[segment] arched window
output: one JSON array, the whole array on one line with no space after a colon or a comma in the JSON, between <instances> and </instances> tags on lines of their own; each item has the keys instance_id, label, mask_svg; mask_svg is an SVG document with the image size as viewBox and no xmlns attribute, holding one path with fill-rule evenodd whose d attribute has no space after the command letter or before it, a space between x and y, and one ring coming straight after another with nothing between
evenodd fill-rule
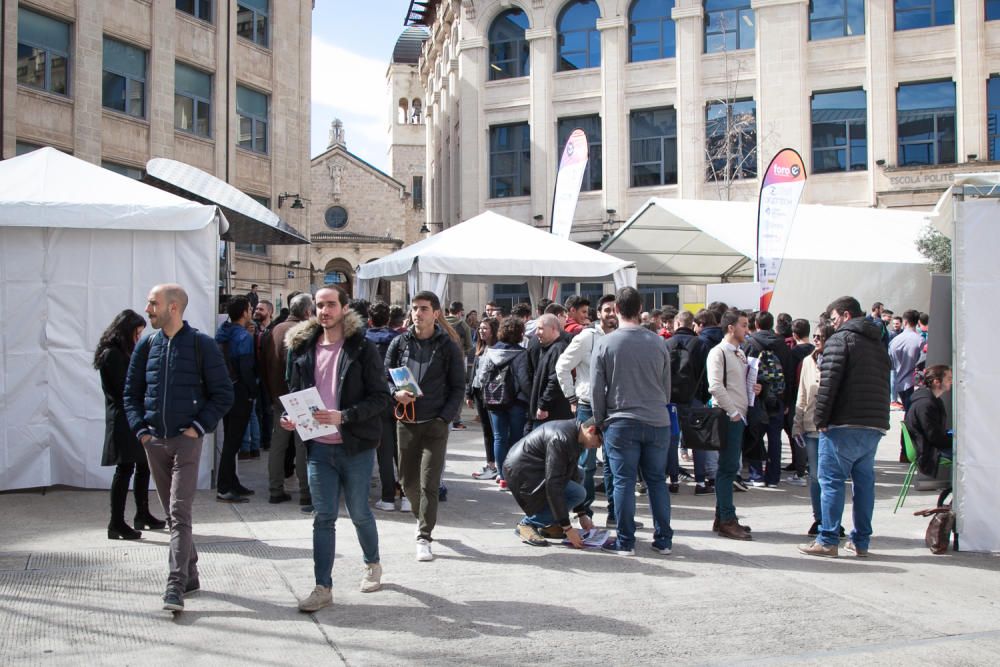
<instances>
[{"instance_id":1,"label":"arched window","mask_svg":"<svg viewBox=\"0 0 1000 667\"><path fill-rule=\"evenodd\" d=\"M524 11L515 8L503 12L494 19L489 30L489 80L499 80L529 75L529 45L525 38L525 31L529 26L528 18Z\"/></svg>"},{"instance_id":2,"label":"arched window","mask_svg":"<svg viewBox=\"0 0 1000 667\"><path fill-rule=\"evenodd\" d=\"M409 123L413 124L422 124L423 122L422 104L420 98L413 98L411 106Z\"/></svg>"},{"instance_id":3,"label":"arched window","mask_svg":"<svg viewBox=\"0 0 1000 667\"><path fill-rule=\"evenodd\" d=\"M561 12L557 21L559 54L557 71L568 71L601 66L601 56L600 33L595 26L600 14L599 8L595 0L572 0Z\"/></svg>"},{"instance_id":4,"label":"arched window","mask_svg":"<svg viewBox=\"0 0 1000 667\"><path fill-rule=\"evenodd\" d=\"M705 53L712 53L754 48L755 42L755 13L751 6L751 0L704 0L705 16L704 20L705 40Z\"/></svg>"},{"instance_id":5,"label":"arched window","mask_svg":"<svg viewBox=\"0 0 1000 667\"><path fill-rule=\"evenodd\" d=\"M676 54L675 27L671 15L675 0L634 0L629 13L629 62L637 62L669 58L673 58Z\"/></svg>"},{"instance_id":6,"label":"arched window","mask_svg":"<svg viewBox=\"0 0 1000 667\"><path fill-rule=\"evenodd\" d=\"M408 124L408 100L405 98L400 98L398 103L397 118L397 122L400 124Z\"/></svg>"}]
</instances>

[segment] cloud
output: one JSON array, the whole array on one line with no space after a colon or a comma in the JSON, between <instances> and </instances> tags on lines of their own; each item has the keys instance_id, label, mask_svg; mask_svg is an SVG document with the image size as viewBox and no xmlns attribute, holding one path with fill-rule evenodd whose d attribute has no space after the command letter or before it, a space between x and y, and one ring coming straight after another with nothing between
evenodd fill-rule
<instances>
[{"instance_id":1,"label":"cloud","mask_svg":"<svg viewBox=\"0 0 1000 667\"><path fill-rule=\"evenodd\" d=\"M312 41L312 88L313 120L312 137L313 155L326 148L330 124L334 117L340 117L344 122L348 147L351 151L380 166L385 160L388 118L386 76L388 63L363 56L327 42L314 35Z\"/></svg>"}]
</instances>

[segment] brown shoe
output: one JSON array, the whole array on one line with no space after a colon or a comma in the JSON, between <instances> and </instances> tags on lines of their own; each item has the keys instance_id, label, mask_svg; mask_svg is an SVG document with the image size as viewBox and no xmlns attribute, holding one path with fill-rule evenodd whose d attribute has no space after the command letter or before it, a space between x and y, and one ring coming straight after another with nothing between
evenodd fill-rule
<instances>
[{"instance_id":1,"label":"brown shoe","mask_svg":"<svg viewBox=\"0 0 1000 667\"><path fill-rule=\"evenodd\" d=\"M713 523L713 527L712 528L713 532L719 533L720 525L719 517L716 517ZM738 519L737 521L737 525L746 532L749 533L751 532L751 528L747 525L738 524Z\"/></svg>"},{"instance_id":2,"label":"brown shoe","mask_svg":"<svg viewBox=\"0 0 1000 667\"><path fill-rule=\"evenodd\" d=\"M721 536L730 539L745 541L751 541L752 537L745 527L740 525L736 519L720 522L717 533Z\"/></svg>"},{"instance_id":3,"label":"brown shoe","mask_svg":"<svg viewBox=\"0 0 1000 667\"><path fill-rule=\"evenodd\" d=\"M868 549L860 549L850 540L848 540L844 548L855 556L859 558L866 558L870 555Z\"/></svg>"},{"instance_id":4,"label":"brown shoe","mask_svg":"<svg viewBox=\"0 0 1000 667\"><path fill-rule=\"evenodd\" d=\"M838 558L838 545L827 546L817 541L799 546L799 550L802 554L816 556L831 558Z\"/></svg>"},{"instance_id":5,"label":"brown shoe","mask_svg":"<svg viewBox=\"0 0 1000 667\"><path fill-rule=\"evenodd\" d=\"M534 526L526 524L518 524L514 531L523 542L532 546L538 546L542 547L549 546L548 541L544 539Z\"/></svg>"},{"instance_id":6,"label":"brown shoe","mask_svg":"<svg viewBox=\"0 0 1000 667\"><path fill-rule=\"evenodd\" d=\"M546 526L538 530L539 534L548 539L565 539L565 532L560 525L553 524L552 525Z\"/></svg>"}]
</instances>

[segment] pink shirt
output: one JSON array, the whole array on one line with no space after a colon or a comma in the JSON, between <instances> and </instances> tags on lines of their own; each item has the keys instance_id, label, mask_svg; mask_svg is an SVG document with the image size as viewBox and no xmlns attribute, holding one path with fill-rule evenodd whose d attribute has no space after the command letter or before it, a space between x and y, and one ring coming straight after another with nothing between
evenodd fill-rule
<instances>
[{"instance_id":1,"label":"pink shirt","mask_svg":"<svg viewBox=\"0 0 1000 667\"><path fill-rule=\"evenodd\" d=\"M318 339L315 350L315 385L326 409L340 410L339 398L337 391L337 371L340 355L343 348L343 340L330 344L324 344ZM337 434L315 438L315 442L327 444L339 444L343 442L341 434Z\"/></svg>"}]
</instances>

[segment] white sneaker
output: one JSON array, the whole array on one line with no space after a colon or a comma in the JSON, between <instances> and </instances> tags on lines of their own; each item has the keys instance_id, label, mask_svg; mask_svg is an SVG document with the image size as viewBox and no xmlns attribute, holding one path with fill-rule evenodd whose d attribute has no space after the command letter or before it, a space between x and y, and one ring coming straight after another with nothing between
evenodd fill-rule
<instances>
[{"instance_id":1,"label":"white sneaker","mask_svg":"<svg viewBox=\"0 0 1000 667\"><path fill-rule=\"evenodd\" d=\"M390 512L391 511L395 511L395 505L393 502L389 502L380 500L374 504L374 508L378 510Z\"/></svg>"},{"instance_id":2,"label":"white sneaker","mask_svg":"<svg viewBox=\"0 0 1000 667\"><path fill-rule=\"evenodd\" d=\"M332 589L321 585L317 585L310 595L304 600L300 601L298 607L301 612L314 612L332 604Z\"/></svg>"},{"instance_id":3,"label":"white sneaker","mask_svg":"<svg viewBox=\"0 0 1000 667\"><path fill-rule=\"evenodd\" d=\"M808 482L806 477L802 477L793 474L786 477L784 481L788 484L802 487L807 486Z\"/></svg>"},{"instance_id":4,"label":"white sneaker","mask_svg":"<svg viewBox=\"0 0 1000 667\"><path fill-rule=\"evenodd\" d=\"M381 587L381 582L382 568L380 563L373 563L371 564L366 564L364 568L364 573L359 590L363 593L368 593L378 591Z\"/></svg>"},{"instance_id":5,"label":"white sneaker","mask_svg":"<svg viewBox=\"0 0 1000 667\"><path fill-rule=\"evenodd\" d=\"M432 561L434 557L431 548L431 543L427 540L422 538L417 540L416 557L416 561L423 562Z\"/></svg>"},{"instance_id":6,"label":"white sneaker","mask_svg":"<svg viewBox=\"0 0 1000 667\"><path fill-rule=\"evenodd\" d=\"M402 512L412 512L412 507L410 502L407 497L401 497L400 510Z\"/></svg>"}]
</instances>

